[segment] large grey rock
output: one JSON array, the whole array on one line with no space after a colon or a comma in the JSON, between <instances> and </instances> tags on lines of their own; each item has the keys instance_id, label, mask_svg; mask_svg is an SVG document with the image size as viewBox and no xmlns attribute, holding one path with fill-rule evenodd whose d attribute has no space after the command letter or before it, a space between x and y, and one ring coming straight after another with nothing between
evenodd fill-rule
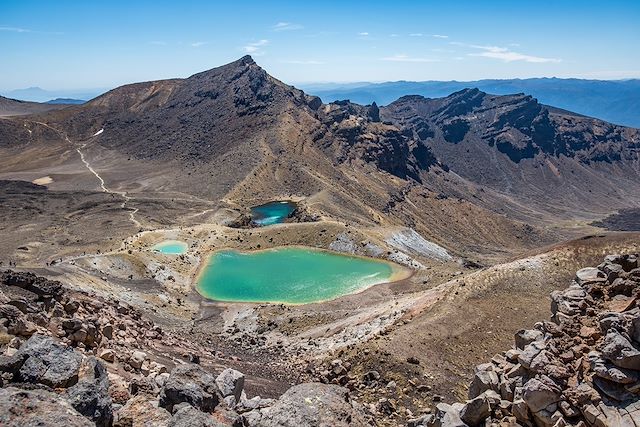
<instances>
[{"instance_id":1,"label":"large grey rock","mask_svg":"<svg viewBox=\"0 0 640 427\"><path fill-rule=\"evenodd\" d=\"M640 375L635 371L630 370L613 366L600 357L600 352L592 351L587 356L591 366L591 368L597 376L610 381L623 384L630 384L636 382L640 379Z\"/></svg>"},{"instance_id":2,"label":"large grey rock","mask_svg":"<svg viewBox=\"0 0 640 427\"><path fill-rule=\"evenodd\" d=\"M615 330L610 330L605 337L601 350L602 355L618 367L636 370L640 370L640 351L634 347L628 339Z\"/></svg>"},{"instance_id":3,"label":"large grey rock","mask_svg":"<svg viewBox=\"0 0 640 427\"><path fill-rule=\"evenodd\" d=\"M165 409L158 406L158 402L149 400L148 396L141 395L137 395L128 400L124 406L116 413L116 418L114 423L114 427L166 427L172 417L170 413Z\"/></svg>"},{"instance_id":4,"label":"large grey rock","mask_svg":"<svg viewBox=\"0 0 640 427\"><path fill-rule=\"evenodd\" d=\"M10 355L0 354L0 372L8 372L14 374L16 374L26 359L27 355L17 353Z\"/></svg>"},{"instance_id":5,"label":"large grey rock","mask_svg":"<svg viewBox=\"0 0 640 427\"><path fill-rule=\"evenodd\" d=\"M618 383L599 377L593 377L593 384L597 390L598 390L603 394L616 401L620 401L620 402L636 398L636 396L628 391L624 386Z\"/></svg>"},{"instance_id":6,"label":"large grey rock","mask_svg":"<svg viewBox=\"0 0 640 427\"><path fill-rule=\"evenodd\" d=\"M19 378L23 382L44 384L54 388L63 387L69 387L75 384L78 379L78 374L82 360L82 356L71 348L58 344L51 338L40 335L34 335L22 345L16 354L17 355L26 359L18 372Z\"/></svg>"},{"instance_id":7,"label":"large grey rock","mask_svg":"<svg viewBox=\"0 0 640 427\"><path fill-rule=\"evenodd\" d=\"M175 405L185 402L202 411L207 412L212 412L221 399L214 377L197 364L179 365L172 370L161 391L160 396L160 406L172 412Z\"/></svg>"},{"instance_id":8,"label":"large grey rock","mask_svg":"<svg viewBox=\"0 0 640 427\"><path fill-rule=\"evenodd\" d=\"M94 422L97 427L106 427L111 425L113 420L112 405L112 401L109 392L109 382L106 369L103 364L94 357L90 357L84 361L81 370L79 382L65 391L65 398L77 411Z\"/></svg>"},{"instance_id":9,"label":"large grey rock","mask_svg":"<svg viewBox=\"0 0 640 427\"><path fill-rule=\"evenodd\" d=\"M632 317L631 324L631 337L635 342L640 343L640 310L637 310L637 313Z\"/></svg>"},{"instance_id":10,"label":"large grey rock","mask_svg":"<svg viewBox=\"0 0 640 427\"><path fill-rule=\"evenodd\" d=\"M616 279L622 274L624 273L624 270L622 266L623 265L611 263L605 263L605 264L602 269L607 276L608 282L612 282Z\"/></svg>"},{"instance_id":11,"label":"large grey rock","mask_svg":"<svg viewBox=\"0 0 640 427\"><path fill-rule=\"evenodd\" d=\"M580 409L582 413L589 426L602 427L618 426L623 427L640 425L640 411L637 399L625 405L619 406L609 405L603 402L586 405Z\"/></svg>"},{"instance_id":12,"label":"large grey rock","mask_svg":"<svg viewBox=\"0 0 640 427\"><path fill-rule=\"evenodd\" d=\"M472 399L478 396L486 390L491 390L499 392L499 383L500 383L498 374L494 371L494 367L490 362L485 364L479 365L474 368L474 377L468 392L469 399Z\"/></svg>"},{"instance_id":13,"label":"large grey rock","mask_svg":"<svg viewBox=\"0 0 640 427\"><path fill-rule=\"evenodd\" d=\"M551 380L543 376L541 379L532 378L524 385L523 392L523 399L531 411L535 413L543 409L556 402L560 401L561 397L561 389Z\"/></svg>"},{"instance_id":14,"label":"large grey rock","mask_svg":"<svg viewBox=\"0 0 640 427\"><path fill-rule=\"evenodd\" d=\"M350 400L349 391L345 388L339 386L319 383L304 383L295 386L286 391L271 407L261 410L259 419L253 414L244 419L251 418L249 426L272 427L299 427L303 426L316 427L346 427L369 426L362 410L359 406Z\"/></svg>"},{"instance_id":15,"label":"large grey rock","mask_svg":"<svg viewBox=\"0 0 640 427\"><path fill-rule=\"evenodd\" d=\"M460 419L466 423L472 425L478 425L490 415L491 409L490 399L485 392L473 399L466 402L460 413Z\"/></svg>"},{"instance_id":16,"label":"large grey rock","mask_svg":"<svg viewBox=\"0 0 640 427\"><path fill-rule=\"evenodd\" d=\"M216 379L216 383L223 397L233 396L236 402L240 401L242 392L244 387L244 374L236 370L227 367Z\"/></svg>"},{"instance_id":17,"label":"large grey rock","mask_svg":"<svg viewBox=\"0 0 640 427\"><path fill-rule=\"evenodd\" d=\"M534 341L526 346L522 352L518 357L519 364L528 369L530 368L533 361L542 351L546 350L546 343L543 341Z\"/></svg>"},{"instance_id":18,"label":"large grey rock","mask_svg":"<svg viewBox=\"0 0 640 427\"><path fill-rule=\"evenodd\" d=\"M515 344L517 349L523 350L527 345L535 341L539 341L544 337L542 332L538 330L534 329L531 330L523 329L517 332L514 336Z\"/></svg>"},{"instance_id":19,"label":"large grey rock","mask_svg":"<svg viewBox=\"0 0 640 427\"><path fill-rule=\"evenodd\" d=\"M516 419L522 423L527 423L530 419L529 415L529 411L528 407L526 403L523 399L517 399L513 401L511 410Z\"/></svg>"},{"instance_id":20,"label":"large grey rock","mask_svg":"<svg viewBox=\"0 0 640 427\"><path fill-rule=\"evenodd\" d=\"M451 405L444 403L439 403L436 407L436 411L435 416L426 424L430 427L469 427L460 417L460 413L464 405L460 403L455 403Z\"/></svg>"},{"instance_id":21,"label":"large grey rock","mask_svg":"<svg viewBox=\"0 0 640 427\"><path fill-rule=\"evenodd\" d=\"M58 395L44 390L26 390L10 387L0 389L0 425L4 427L89 427L95 425L77 412L71 405Z\"/></svg>"},{"instance_id":22,"label":"large grey rock","mask_svg":"<svg viewBox=\"0 0 640 427\"><path fill-rule=\"evenodd\" d=\"M634 316L625 313L609 312L604 312L599 315L599 323L600 329L603 335L606 335L611 328L619 332L632 336L633 332L632 320Z\"/></svg>"},{"instance_id":23,"label":"large grey rock","mask_svg":"<svg viewBox=\"0 0 640 427\"><path fill-rule=\"evenodd\" d=\"M605 273L596 268L590 267L589 267L578 270L576 273L576 280L579 285L583 285L592 283L597 282L605 282L606 278Z\"/></svg>"},{"instance_id":24,"label":"large grey rock","mask_svg":"<svg viewBox=\"0 0 640 427\"><path fill-rule=\"evenodd\" d=\"M134 351L131 356L128 362L130 366L134 368L135 369L140 369L147 358L147 356L145 352L139 351Z\"/></svg>"},{"instance_id":25,"label":"large grey rock","mask_svg":"<svg viewBox=\"0 0 640 427\"><path fill-rule=\"evenodd\" d=\"M204 413L187 404L181 404L179 409L175 413L168 423L168 427L225 427L225 424L216 421L211 414Z\"/></svg>"}]
</instances>

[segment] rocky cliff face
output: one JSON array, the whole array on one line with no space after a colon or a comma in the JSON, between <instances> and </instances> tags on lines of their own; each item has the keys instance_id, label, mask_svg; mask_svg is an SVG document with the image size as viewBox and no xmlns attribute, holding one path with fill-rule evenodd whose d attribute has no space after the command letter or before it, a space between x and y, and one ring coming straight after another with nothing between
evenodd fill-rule
<instances>
[{"instance_id":1,"label":"rocky cliff face","mask_svg":"<svg viewBox=\"0 0 640 427\"><path fill-rule=\"evenodd\" d=\"M478 140L504 154L515 163L542 155L576 157L585 162L628 160L637 160L640 141L640 134L638 130L611 124L542 105L533 97L523 94L500 96L489 95L476 89L466 89L444 98L430 99L418 96L404 96L383 109L383 116L403 127L408 126L421 134L423 140L440 137L449 143L457 144L465 140Z\"/></svg>"},{"instance_id":2,"label":"rocky cliff face","mask_svg":"<svg viewBox=\"0 0 640 427\"><path fill-rule=\"evenodd\" d=\"M515 344L512 349L494 356L490 362L476 366L473 380L469 388L469 400L463 403L437 405L437 413L410 422L410 426L472 426L479 425L522 426L640 426L640 307L637 300L640 295L640 272L639 255L609 255L597 268L585 268L577 272L574 282L565 290L551 293L552 320L538 323L530 330L521 330L515 334Z\"/></svg>"},{"instance_id":3,"label":"rocky cliff face","mask_svg":"<svg viewBox=\"0 0 640 427\"><path fill-rule=\"evenodd\" d=\"M635 200L639 196L634 183L640 180L640 130L615 125L543 105L530 96L522 94L499 96L487 94L475 89L466 89L444 98L430 99L419 96L405 96L381 109L381 117L402 129L413 133L449 170L483 188L492 190L526 206L531 206L535 203L536 209L551 211L556 217L563 209L605 209L605 205L598 206L609 191L618 193L618 200ZM487 204L488 209L496 209L495 205Z\"/></svg>"},{"instance_id":4,"label":"rocky cliff face","mask_svg":"<svg viewBox=\"0 0 640 427\"><path fill-rule=\"evenodd\" d=\"M413 135L412 131L404 131L389 123L380 122L379 108L374 104L370 106L362 106L345 101L339 101L327 105L319 110L318 114L321 124L313 138L338 163L359 161L373 164L382 170L404 179L412 179L416 181L421 181L420 173L427 170L432 166L437 165L435 158L428 147Z\"/></svg>"}]
</instances>

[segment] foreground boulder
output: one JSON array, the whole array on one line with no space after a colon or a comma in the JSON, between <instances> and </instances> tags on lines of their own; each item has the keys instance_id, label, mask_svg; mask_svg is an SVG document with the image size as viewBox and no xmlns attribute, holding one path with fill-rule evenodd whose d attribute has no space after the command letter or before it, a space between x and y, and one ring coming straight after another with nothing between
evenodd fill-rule
<instances>
[{"instance_id":1,"label":"foreground boulder","mask_svg":"<svg viewBox=\"0 0 640 427\"><path fill-rule=\"evenodd\" d=\"M304 383L291 388L286 392L270 407L257 411L252 411L244 416L246 422L249 426L274 427L325 426L342 427L366 426L371 425L367 422L360 405L350 400L349 391L345 388L334 385L318 383Z\"/></svg>"},{"instance_id":2,"label":"foreground boulder","mask_svg":"<svg viewBox=\"0 0 640 427\"><path fill-rule=\"evenodd\" d=\"M42 390L25 390L12 387L0 389L0 425L7 427L28 427L32 426L47 427L83 427L95 425L80 414L67 402L62 398L54 393Z\"/></svg>"},{"instance_id":3,"label":"foreground boulder","mask_svg":"<svg viewBox=\"0 0 640 427\"><path fill-rule=\"evenodd\" d=\"M185 402L198 409L204 412L212 412L221 400L215 378L214 376L204 370L200 365L194 364L180 365L172 370L169 377L166 381L160 395L160 406L172 412L175 405Z\"/></svg>"},{"instance_id":4,"label":"foreground boulder","mask_svg":"<svg viewBox=\"0 0 640 427\"><path fill-rule=\"evenodd\" d=\"M113 420L112 405L112 401L108 391L109 387L109 383L106 369L103 364L94 357L90 357L84 361L81 371L79 382L65 391L66 400L80 413L94 422L99 427L106 427L111 425Z\"/></svg>"},{"instance_id":5,"label":"foreground boulder","mask_svg":"<svg viewBox=\"0 0 640 427\"><path fill-rule=\"evenodd\" d=\"M82 359L82 356L71 348L57 343L52 338L39 335L34 335L22 345L16 355L17 358L22 360L23 362L17 374L19 379L24 382L30 383L43 384L53 388L66 387L74 385L78 380L78 375Z\"/></svg>"},{"instance_id":6,"label":"foreground boulder","mask_svg":"<svg viewBox=\"0 0 640 427\"><path fill-rule=\"evenodd\" d=\"M214 419L212 415L207 413L203 413L190 405L185 403L176 408L176 411L172 418L169 420L168 427L224 427L228 424L223 424Z\"/></svg>"},{"instance_id":7,"label":"foreground boulder","mask_svg":"<svg viewBox=\"0 0 640 427\"><path fill-rule=\"evenodd\" d=\"M244 384L244 374L234 369L226 368L216 379L216 383L222 395L225 399L229 397L233 399L233 406L236 402L240 402Z\"/></svg>"},{"instance_id":8,"label":"foreground boulder","mask_svg":"<svg viewBox=\"0 0 640 427\"><path fill-rule=\"evenodd\" d=\"M165 409L158 406L158 402L150 400L147 396L141 395L137 395L128 400L124 406L118 411L117 416L114 422L114 427L166 427L171 419L171 414Z\"/></svg>"}]
</instances>

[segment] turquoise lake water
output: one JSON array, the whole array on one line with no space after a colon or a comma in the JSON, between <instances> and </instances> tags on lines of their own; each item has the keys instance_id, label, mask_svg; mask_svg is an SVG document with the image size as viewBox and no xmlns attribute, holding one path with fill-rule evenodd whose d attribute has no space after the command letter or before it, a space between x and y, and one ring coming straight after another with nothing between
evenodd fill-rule
<instances>
[{"instance_id":1,"label":"turquoise lake water","mask_svg":"<svg viewBox=\"0 0 640 427\"><path fill-rule=\"evenodd\" d=\"M152 247L152 250L159 252L163 254L174 255L178 255L183 254L187 251L188 245L184 242L173 240L168 240L159 243Z\"/></svg>"},{"instance_id":2,"label":"turquoise lake water","mask_svg":"<svg viewBox=\"0 0 640 427\"><path fill-rule=\"evenodd\" d=\"M390 281L395 271L393 264L379 260L350 256L310 248L285 247L246 253L230 250L213 252L199 277L197 289L205 298L221 301L286 303L299 304L329 300L364 289L373 285Z\"/></svg>"},{"instance_id":3,"label":"turquoise lake water","mask_svg":"<svg viewBox=\"0 0 640 427\"><path fill-rule=\"evenodd\" d=\"M296 203L289 201L277 201L261 205L251 208L251 216L254 223L260 226L264 226L281 223L296 209Z\"/></svg>"}]
</instances>

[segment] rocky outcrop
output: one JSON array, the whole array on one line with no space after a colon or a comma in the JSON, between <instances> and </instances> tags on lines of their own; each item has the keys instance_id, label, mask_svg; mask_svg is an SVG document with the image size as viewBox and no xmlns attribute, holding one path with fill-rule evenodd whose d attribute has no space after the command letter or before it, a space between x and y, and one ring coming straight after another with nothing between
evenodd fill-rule
<instances>
[{"instance_id":1,"label":"rocky outcrop","mask_svg":"<svg viewBox=\"0 0 640 427\"><path fill-rule=\"evenodd\" d=\"M347 426L353 427L370 425L366 420L362 408L356 403L350 400L349 391L345 388L338 386L319 383L305 383L293 387L286 392L271 406L262 410L249 412L242 417L248 426L275 427L326 426L342 427Z\"/></svg>"},{"instance_id":2,"label":"rocky outcrop","mask_svg":"<svg viewBox=\"0 0 640 427\"><path fill-rule=\"evenodd\" d=\"M337 101L328 105L319 115L322 125L313 138L328 154L332 158L339 163L362 161L376 165L380 169L397 176L406 179L411 178L417 181L421 181L421 172L427 170L438 163L429 148L409 130L405 131L387 122L381 122L379 108L375 104L366 107L351 103L347 101Z\"/></svg>"},{"instance_id":3,"label":"rocky outcrop","mask_svg":"<svg viewBox=\"0 0 640 427\"><path fill-rule=\"evenodd\" d=\"M80 413L94 422L99 427L104 427L112 425L113 417L112 400L109 394L109 382L106 368L102 362L91 356L84 359L80 370L78 383L66 390L65 395L66 400Z\"/></svg>"},{"instance_id":4,"label":"rocky outcrop","mask_svg":"<svg viewBox=\"0 0 640 427\"><path fill-rule=\"evenodd\" d=\"M61 406L60 410L72 418L83 415L97 426L110 426L112 422L112 402L108 392L109 384L104 364L93 357L86 358L72 348L58 343L50 337L35 334L20 346L19 350L11 355L1 355L0 371L8 387L24 388L28 390L21 394L16 392L0 395L0 406L4 404L11 405L18 398L37 401L46 406L48 401ZM31 393L32 389L37 389L62 391L59 395L52 395L39 391ZM71 425L85 425L86 423L75 424L70 420Z\"/></svg>"},{"instance_id":5,"label":"rocky outcrop","mask_svg":"<svg viewBox=\"0 0 640 427\"><path fill-rule=\"evenodd\" d=\"M45 427L86 427L94 424L77 412L71 405L62 398L54 393L43 390L28 390L12 387L0 388L0 425L10 427L40 426Z\"/></svg>"},{"instance_id":6,"label":"rocky outcrop","mask_svg":"<svg viewBox=\"0 0 640 427\"><path fill-rule=\"evenodd\" d=\"M497 96L487 94L476 89L465 89L443 98L431 99L418 96L404 96L383 109L383 118L388 118L402 128L408 128L419 134L423 140L440 138L449 143L458 144L467 138L480 141L492 148L508 156L515 163L541 155L557 157L561 155L576 157L585 162L603 161L611 163L622 160L637 159L634 147L637 136L637 130L617 126L542 105L530 95L520 94Z\"/></svg>"},{"instance_id":7,"label":"rocky outcrop","mask_svg":"<svg viewBox=\"0 0 640 427\"><path fill-rule=\"evenodd\" d=\"M77 383L82 357L71 348L58 344L51 338L39 335L34 335L25 342L14 356L20 361L17 371L12 373L15 380L28 383L41 384L54 388L69 387Z\"/></svg>"},{"instance_id":8,"label":"rocky outcrop","mask_svg":"<svg viewBox=\"0 0 640 427\"><path fill-rule=\"evenodd\" d=\"M212 412L221 400L222 400L214 376L204 370L199 365L191 364L176 367L171 373L169 377L166 381L160 395L160 406L165 408L171 412L175 405L185 402L205 412Z\"/></svg>"},{"instance_id":9,"label":"rocky outcrop","mask_svg":"<svg viewBox=\"0 0 640 427\"><path fill-rule=\"evenodd\" d=\"M190 363L179 363L170 371L153 357L153 343L163 338L163 344L172 343L184 346L184 342L168 337L135 309L124 303L70 291L58 282L51 282L31 274L7 271L0 278L0 312L0 326L4 339L0 347L0 425L17 426L78 426L93 425L101 427L173 426L177 427L206 426L219 427L223 426L330 425L359 426L368 424L359 405L351 401L346 388L321 384L302 384L291 389L276 401L255 396L249 399L244 390L245 374L233 369L225 369L217 372L200 364L200 357L189 353ZM28 328L19 326L30 322L34 325Z\"/></svg>"},{"instance_id":10,"label":"rocky outcrop","mask_svg":"<svg viewBox=\"0 0 640 427\"><path fill-rule=\"evenodd\" d=\"M455 409L450 405L438 407L436 413L414 421L411 425L434 426L490 425L511 426L640 426L640 308L638 301L640 294L640 267L638 255L610 255L596 268L585 268L577 272L575 279L569 288L551 293L552 321L540 322L531 330L522 330L515 334L515 347L493 357L491 362L476 366L473 381L469 389L469 400Z\"/></svg>"}]
</instances>

